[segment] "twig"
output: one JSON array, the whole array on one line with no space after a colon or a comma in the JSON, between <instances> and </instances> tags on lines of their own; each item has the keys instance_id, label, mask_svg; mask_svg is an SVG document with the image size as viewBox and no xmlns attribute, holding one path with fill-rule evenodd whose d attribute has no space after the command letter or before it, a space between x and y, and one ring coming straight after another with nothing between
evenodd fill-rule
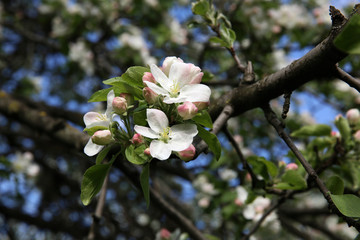
<instances>
[{"instance_id":1,"label":"twig","mask_svg":"<svg viewBox=\"0 0 360 240\"><path fill-rule=\"evenodd\" d=\"M93 215L93 222L90 228L87 240L92 240L96 239L96 234L99 222L101 220L104 206L105 204L106 196L108 181L109 176L107 175L104 181L99 198L97 204L95 212Z\"/></svg>"},{"instance_id":2,"label":"twig","mask_svg":"<svg viewBox=\"0 0 360 240\"><path fill-rule=\"evenodd\" d=\"M289 92L285 92L284 95L284 99L285 99L284 101L282 115L282 119L286 119L288 111L289 111L290 107L291 94L293 93Z\"/></svg>"},{"instance_id":3,"label":"twig","mask_svg":"<svg viewBox=\"0 0 360 240\"><path fill-rule=\"evenodd\" d=\"M349 74L340 68L338 67L336 67L336 72L335 72L337 77L348 84L349 85L354 88L359 92L360 92L360 80L357 79L353 77Z\"/></svg>"},{"instance_id":4,"label":"twig","mask_svg":"<svg viewBox=\"0 0 360 240\"><path fill-rule=\"evenodd\" d=\"M349 226L354 226L360 233L360 224L353 219L349 217L343 215L337 208L333 202L329 194L329 191L323 182L319 177L316 172L303 156L297 148L288 134L284 130L282 123L277 117L268 104L262 107L266 118L270 124L274 127L278 134L283 140L295 155L305 169L309 176L309 180L315 182L318 188L323 195L327 201L330 209L347 222Z\"/></svg>"}]
</instances>

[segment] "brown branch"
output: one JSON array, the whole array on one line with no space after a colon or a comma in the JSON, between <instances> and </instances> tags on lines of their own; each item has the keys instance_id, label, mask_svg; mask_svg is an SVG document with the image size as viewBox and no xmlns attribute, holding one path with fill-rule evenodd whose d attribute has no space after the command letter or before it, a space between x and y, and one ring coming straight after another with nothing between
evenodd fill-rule
<instances>
[{"instance_id":1,"label":"brown branch","mask_svg":"<svg viewBox=\"0 0 360 240\"><path fill-rule=\"evenodd\" d=\"M297 148L288 134L284 130L282 122L278 119L275 113L273 112L268 104L262 108L264 112L266 118L270 124L274 127L278 134L283 140L295 155L305 169L309 176L309 180L314 182L327 201L330 209L347 222L349 226L354 226L360 233L360 223L351 218L344 215L339 211L333 202L329 194L329 191L323 182L309 163L303 156Z\"/></svg>"},{"instance_id":2,"label":"brown branch","mask_svg":"<svg viewBox=\"0 0 360 240\"><path fill-rule=\"evenodd\" d=\"M359 92L360 92L360 80L353 77L349 74L340 68L338 67L336 67L335 72L336 76L340 79L345 82L350 86L354 88Z\"/></svg>"}]
</instances>

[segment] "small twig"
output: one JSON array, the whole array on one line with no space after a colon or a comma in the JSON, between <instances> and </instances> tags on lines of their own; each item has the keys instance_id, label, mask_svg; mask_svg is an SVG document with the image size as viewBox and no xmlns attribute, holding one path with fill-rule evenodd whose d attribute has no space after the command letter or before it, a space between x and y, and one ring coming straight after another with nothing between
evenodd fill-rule
<instances>
[{"instance_id":1,"label":"small twig","mask_svg":"<svg viewBox=\"0 0 360 240\"><path fill-rule=\"evenodd\" d=\"M262 107L266 118L270 124L274 127L278 134L288 146L295 155L302 165L308 174L311 181L315 182L318 188L323 195L327 201L330 209L347 222L349 226L354 226L360 233L360 223L356 221L352 218L345 216L339 211L333 202L329 194L329 191L323 182L319 177L316 172L309 163L303 156L297 148L288 134L284 130L281 121L277 117L268 104Z\"/></svg>"},{"instance_id":2,"label":"small twig","mask_svg":"<svg viewBox=\"0 0 360 240\"><path fill-rule=\"evenodd\" d=\"M90 228L90 229L87 240L92 240L96 239L96 236L97 228L102 217L103 210L105 203L107 189L108 181L108 175L107 175L104 181L99 198L97 204L95 212L93 215L93 222Z\"/></svg>"},{"instance_id":3,"label":"small twig","mask_svg":"<svg viewBox=\"0 0 360 240\"><path fill-rule=\"evenodd\" d=\"M250 61L248 61L248 63L246 67L242 81L241 80L240 85L243 84L251 84L255 82L255 74L253 68L252 62Z\"/></svg>"},{"instance_id":4,"label":"small twig","mask_svg":"<svg viewBox=\"0 0 360 240\"><path fill-rule=\"evenodd\" d=\"M290 106L290 102L291 94L293 93L289 92L285 92L284 95L284 101L282 115L282 119L286 119L287 115L288 111L289 113Z\"/></svg>"},{"instance_id":5,"label":"small twig","mask_svg":"<svg viewBox=\"0 0 360 240\"><path fill-rule=\"evenodd\" d=\"M340 68L338 67L336 67L336 72L335 72L337 77L348 84L349 85L354 88L359 92L360 92L360 80L353 77L349 74Z\"/></svg>"}]
</instances>

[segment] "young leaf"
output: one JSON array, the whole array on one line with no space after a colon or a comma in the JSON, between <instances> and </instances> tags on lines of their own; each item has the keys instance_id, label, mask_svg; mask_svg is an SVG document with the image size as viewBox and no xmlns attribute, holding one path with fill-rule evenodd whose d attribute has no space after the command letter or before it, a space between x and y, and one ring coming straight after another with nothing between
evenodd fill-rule
<instances>
[{"instance_id":1,"label":"young leaf","mask_svg":"<svg viewBox=\"0 0 360 240\"><path fill-rule=\"evenodd\" d=\"M360 38L355 36L360 36L360 15L358 14L354 14L348 22L341 33L336 37L334 41L334 45L340 50L349 54L360 54Z\"/></svg>"},{"instance_id":2,"label":"young leaf","mask_svg":"<svg viewBox=\"0 0 360 240\"><path fill-rule=\"evenodd\" d=\"M336 117L335 124L339 131L342 138L345 142L349 140L351 137L351 129L349 124L347 120L347 119L342 116Z\"/></svg>"},{"instance_id":3,"label":"young leaf","mask_svg":"<svg viewBox=\"0 0 360 240\"><path fill-rule=\"evenodd\" d=\"M96 159L96 164L101 164L101 163L106 156L110 150L112 146L113 145L109 145L107 146L103 149L100 152L97 156Z\"/></svg>"},{"instance_id":4,"label":"young leaf","mask_svg":"<svg viewBox=\"0 0 360 240\"><path fill-rule=\"evenodd\" d=\"M138 111L134 111L133 117L134 121L134 124L139 125L145 126L147 125L146 116L146 109L145 109Z\"/></svg>"},{"instance_id":5,"label":"young leaf","mask_svg":"<svg viewBox=\"0 0 360 240\"><path fill-rule=\"evenodd\" d=\"M148 208L150 204L150 188L149 184L150 170L150 164L148 163L144 165L142 171L140 175L140 182L147 205Z\"/></svg>"},{"instance_id":6,"label":"young leaf","mask_svg":"<svg viewBox=\"0 0 360 240\"><path fill-rule=\"evenodd\" d=\"M208 112L207 111L203 111L199 114L198 114L191 119L194 121L194 122L203 126L211 129L213 126L212 120Z\"/></svg>"},{"instance_id":7,"label":"young leaf","mask_svg":"<svg viewBox=\"0 0 360 240\"><path fill-rule=\"evenodd\" d=\"M275 164L270 161L267 160L263 157L253 156L249 156L251 157L247 158L248 163L252 166L254 171L256 174L260 174L264 179L269 180L271 175L272 178L276 177L278 173L278 169L275 165Z\"/></svg>"},{"instance_id":8,"label":"young leaf","mask_svg":"<svg viewBox=\"0 0 360 240\"><path fill-rule=\"evenodd\" d=\"M360 198L352 194L336 195L330 194L331 198L336 206L342 214L349 217L360 218Z\"/></svg>"},{"instance_id":9,"label":"young leaf","mask_svg":"<svg viewBox=\"0 0 360 240\"><path fill-rule=\"evenodd\" d=\"M335 175L333 176L327 180L326 185L329 190L332 194L339 195L343 194L344 190L344 182L339 176Z\"/></svg>"},{"instance_id":10,"label":"young leaf","mask_svg":"<svg viewBox=\"0 0 360 240\"><path fill-rule=\"evenodd\" d=\"M205 17L206 15L210 9L210 5L208 1L206 0L201 0L194 3L192 3L192 10L194 14L199 15Z\"/></svg>"},{"instance_id":11,"label":"young leaf","mask_svg":"<svg viewBox=\"0 0 360 240\"><path fill-rule=\"evenodd\" d=\"M145 148L146 150L146 145L142 145L136 148L135 147L134 145L131 145L127 147L125 151L125 155L128 161L134 164L140 165L146 163L149 159L144 153Z\"/></svg>"},{"instance_id":12,"label":"young leaf","mask_svg":"<svg viewBox=\"0 0 360 240\"><path fill-rule=\"evenodd\" d=\"M108 173L111 166L111 162L106 164L101 164L95 165L86 170L85 174L84 174L81 186L81 200L82 202L85 206L89 204L94 196L99 192Z\"/></svg>"},{"instance_id":13,"label":"young leaf","mask_svg":"<svg viewBox=\"0 0 360 240\"><path fill-rule=\"evenodd\" d=\"M220 160L219 159L221 155L221 145L216 135L215 135L204 129L204 128L197 124L198 134L207 144L212 152L214 153L216 160Z\"/></svg>"},{"instance_id":14,"label":"young leaf","mask_svg":"<svg viewBox=\"0 0 360 240\"><path fill-rule=\"evenodd\" d=\"M331 127L327 125L323 124L313 124L315 125L310 125L304 126L301 128L295 131L290 135L293 137L300 137L319 136L330 136L331 132Z\"/></svg>"},{"instance_id":15,"label":"young leaf","mask_svg":"<svg viewBox=\"0 0 360 240\"><path fill-rule=\"evenodd\" d=\"M94 102L105 101L107 100L107 96L110 91L111 90L114 88L106 88L108 89L103 89L96 92L92 95L88 101L89 102Z\"/></svg>"},{"instance_id":16,"label":"young leaf","mask_svg":"<svg viewBox=\"0 0 360 240\"><path fill-rule=\"evenodd\" d=\"M286 190L298 190L305 189L307 186L307 184L304 178L305 177L302 177L298 171L294 170L287 170L281 178L282 182L279 183L275 185L276 188Z\"/></svg>"}]
</instances>

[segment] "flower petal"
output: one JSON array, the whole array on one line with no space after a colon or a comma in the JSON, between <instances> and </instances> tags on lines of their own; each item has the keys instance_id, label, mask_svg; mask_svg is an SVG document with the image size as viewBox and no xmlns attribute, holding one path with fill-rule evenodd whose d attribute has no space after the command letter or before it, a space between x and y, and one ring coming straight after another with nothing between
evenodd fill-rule
<instances>
[{"instance_id":1,"label":"flower petal","mask_svg":"<svg viewBox=\"0 0 360 240\"><path fill-rule=\"evenodd\" d=\"M89 112L84 115L83 119L86 126L86 128L90 128L96 126L100 126L109 127L109 122L104 115L96 112Z\"/></svg>"},{"instance_id":2,"label":"flower petal","mask_svg":"<svg viewBox=\"0 0 360 240\"><path fill-rule=\"evenodd\" d=\"M109 92L107 96L107 108L105 114L109 119L111 119L111 115L113 111L112 103L115 96L114 90L113 90L109 91Z\"/></svg>"},{"instance_id":3,"label":"flower petal","mask_svg":"<svg viewBox=\"0 0 360 240\"><path fill-rule=\"evenodd\" d=\"M150 152L151 156L160 160L166 160L170 157L171 153L171 150L169 144L167 144L161 141L157 140L153 140L150 144Z\"/></svg>"},{"instance_id":4,"label":"flower petal","mask_svg":"<svg viewBox=\"0 0 360 240\"><path fill-rule=\"evenodd\" d=\"M91 139L92 138L90 138L84 149L84 153L89 156L93 156L100 152L104 147L104 145L98 145L93 143Z\"/></svg>"},{"instance_id":5,"label":"flower petal","mask_svg":"<svg viewBox=\"0 0 360 240\"><path fill-rule=\"evenodd\" d=\"M192 137L196 136L198 132L197 127L195 124L179 124L171 127L171 136L169 137L175 136L179 134L183 134L188 135Z\"/></svg>"},{"instance_id":6,"label":"flower petal","mask_svg":"<svg viewBox=\"0 0 360 240\"><path fill-rule=\"evenodd\" d=\"M155 132L151 129L147 127L136 125L135 124L134 129L135 131L141 135L145 137L147 137L153 139L157 139L159 138L159 134Z\"/></svg>"},{"instance_id":7,"label":"flower petal","mask_svg":"<svg viewBox=\"0 0 360 240\"><path fill-rule=\"evenodd\" d=\"M194 84L190 85L187 85L180 89L180 93L178 97L179 99L184 98L187 100L185 101L196 102L208 102L210 98L211 92L210 88L207 86L203 84Z\"/></svg>"},{"instance_id":8,"label":"flower petal","mask_svg":"<svg viewBox=\"0 0 360 240\"><path fill-rule=\"evenodd\" d=\"M166 95L164 96L169 96L169 92L165 89L151 82L145 81L144 82L149 88L157 94Z\"/></svg>"},{"instance_id":9,"label":"flower petal","mask_svg":"<svg viewBox=\"0 0 360 240\"><path fill-rule=\"evenodd\" d=\"M169 92L172 85L173 85L173 81L169 80L165 74L154 64L151 64L150 66L151 72L153 75L155 79L163 88Z\"/></svg>"},{"instance_id":10,"label":"flower petal","mask_svg":"<svg viewBox=\"0 0 360 240\"><path fill-rule=\"evenodd\" d=\"M171 150L176 151L180 151L184 150L189 147L192 143L193 141L193 137L189 135L183 134L176 134L169 140L168 145L170 145Z\"/></svg>"},{"instance_id":11,"label":"flower petal","mask_svg":"<svg viewBox=\"0 0 360 240\"><path fill-rule=\"evenodd\" d=\"M164 128L167 128L169 124L168 119L164 112L160 111L162 110L154 109L147 109L147 120L149 125L151 129L157 133L158 133L162 132Z\"/></svg>"}]
</instances>

